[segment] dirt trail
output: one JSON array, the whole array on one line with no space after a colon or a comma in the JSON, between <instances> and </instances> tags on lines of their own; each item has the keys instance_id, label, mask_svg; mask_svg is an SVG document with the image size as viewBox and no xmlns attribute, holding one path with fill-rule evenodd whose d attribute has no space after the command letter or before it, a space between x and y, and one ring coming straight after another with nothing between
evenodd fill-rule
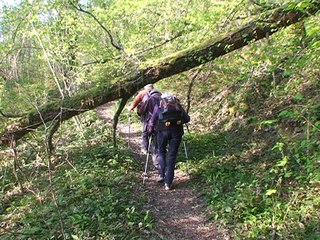
<instances>
[{"instance_id":1,"label":"dirt trail","mask_svg":"<svg viewBox=\"0 0 320 240\"><path fill-rule=\"evenodd\" d=\"M148 177L143 185L141 180L141 184L134 191L138 194L143 194L146 200L143 204L144 210L149 211L153 219L155 219L154 225L154 229L149 235L147 239L176 240L228 240L229 238L217 230L216 226L212 222L208 222L206 213L206 209L203 197L199 195L200 191L198 192L190 186L191 179L189 175L178 169L175 170L175 176L173 184L173 189L169 191L165 191L163 183L156 183L157 173L154 169L148 169ZM130 145L136 157L141 163L141 173L143 173L146 156L139 154L141 134L140 129L134 128L131 124L130 133ZM107 122L111 123L113 114L111 102L96 109L97 114ZM128 139L128 134L129 130L128 125L119 123L118 130L121 136ZM149 163L150 168L152 166L152 159Z\"/></svg>"}]
</instances>

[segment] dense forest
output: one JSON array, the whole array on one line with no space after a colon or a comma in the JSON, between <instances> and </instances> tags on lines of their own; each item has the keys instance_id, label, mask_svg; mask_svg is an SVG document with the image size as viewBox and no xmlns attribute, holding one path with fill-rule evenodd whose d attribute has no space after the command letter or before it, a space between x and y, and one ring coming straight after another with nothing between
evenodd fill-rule
<instances>
[{"instance_id":1,"label":"dense forest","mask_svg":"<svg viewBox=\"0 0 320 240\"><path fill-rule=\"evenodd\" d=\"M166 0L23 0L0 3L0 98L0 183L0 239L168 239L156 233L155 225L158 220L141 206L147 197L132 190L140 184L141 165L133 153L133 149L117 131L117 124L130 124L139 126L139 118L135 115L129 118L125 107L145 84L153 83L160 91L174 93L192 117L183 140L187 143L188 159L179 153L177 168L191 176L190 186L204 197L208 221L216 225L223 239L320 239L320 24L320 0L220 0ZM109 125L97 115L96 108L106 104L112 108L113 124Z\"/></svg>"}]
</instances>

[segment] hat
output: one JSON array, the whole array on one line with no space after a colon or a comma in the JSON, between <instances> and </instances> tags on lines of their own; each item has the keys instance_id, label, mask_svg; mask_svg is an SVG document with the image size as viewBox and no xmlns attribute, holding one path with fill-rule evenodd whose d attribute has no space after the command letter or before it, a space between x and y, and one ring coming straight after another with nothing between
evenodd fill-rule
<instances>
[{"instance_id":1,"label":"hat","mask_svg":"<svg viewBox=\"0 0 320 240\"><path fill-rule=\"evenodd\" d=\"M158 93L160 93L160 91L156 89L154 89L150 91L150 95Z\"/></svg>"},{"instance_id":2,"label":"hat","mask_svg":"<svg viewBox=\"0 0 320 240\"><path fill-rule=\"evenodd\" d=\"M148 84L144 86L145 89L152 88L153 88L153 84Z\"/></svg>"}]
</instances>

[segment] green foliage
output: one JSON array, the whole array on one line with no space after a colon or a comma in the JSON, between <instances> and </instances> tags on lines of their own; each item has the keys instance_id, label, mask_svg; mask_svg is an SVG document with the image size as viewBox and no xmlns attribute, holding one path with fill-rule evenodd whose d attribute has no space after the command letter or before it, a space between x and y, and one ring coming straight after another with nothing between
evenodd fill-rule
<instances>
[{"instance_id":1,"label":"green foliage","mask_svg":"<svg viewBox=\"0 0 320 240\"><path fill-rule=\"evenodd\" d=\"M239 3L221 0L217 3L210 1L195 2L185 1L131 1L127 0L115 1L87 1L79 4L84 12L67 2L60 0L48 1L50 2L32 1L24 1L5 10L1 20L0 30L3 35L0 51L1 60L1 68L5 70L1 99L2 108L8 111L15 109L17 113L45 103L56 98L63 98L96 85L100 81L111 81L118 76L124 76L133 72L139 71L139 63L148 60L158 58L189 47L217 35L217 32L227 31L226 25L222 29L219 21L224 19L231 23L236 20L228 18L229 14ZM245 6L241 6L237 12L246 12ZM115 45L123 47L122 51L116 50Z\"/></svg>"},{"instance_id":2,"label":"green foliage","mask_svg":"<svg viewBox=\"0 0 320 240\"><path fill-rule=\"evenodd\" d=\"M207 197L208 205L212 213L212 220L217 221L222 229L228 229L231 236L236 239L318 239L320 234L319 221L319 182L320 178L319 163L319 75L319 49L315 43L319 41L316 21L320 18L317 16L277 34L268 40L252 45L247 49L215 61L219 66L209 64L203 68L195 82L191 96L192 121L190 125L194 133L187 137L190 160L186 163L181 163L180 167L187 170L193 174L196 188L201 185ZM244 103L248 108L242 108Z\"/></svg>"},{"instance_id":3,"label":"green foliage","mask_svg":"<svg viewBox=\"0 0 320 240\"><path fill-rule=\"evenodd\" d=\"M185 160L183 154L179 155L179 167L187 170L195 176L194 184L203 186L209 208L213 213L211 217L222 228L228 229L233 239L317 239L320 234L319 223L319 158L320 140L319 102L320 22L319 13L303 22L200 67L191 92L191 133L185 136L189 158ZM208 39L227 33L240 26L254 15L274 7L286 5L288 10L305 10L313 1L266 1L199 1L128 1L87 1L83 9L90 12L110 31L116 44L123 46L122 52L116 49L107 33L91 15L80 11L65 1L56 0L52 1L22 1L20 5L4 9L1 16L0 63L1 76L0 91L1 96L0 109L7 113L21 113L47 102L100 86L96 83L104 81L106 87L118 77L137 71L140 62L157 59L193 46ZM56 149L54 156L48 157L44 140L48 130L46 126L28 136L28 141L18 144L17 177L12 172L14 164L12 158L0 160L1 182L0 218L2 222L0 232L1 239L139 239L144 232L152 229L152 220L147 212L141 212L139 203L132 201L137 166L121 143L118 150L111 146L111 131L91 112L77 120L65 122L53 139ZM195 70L185 73L163 80L156 85L162 91L173 91L185 105L187 94ZM5 127L11 120L0 116L0 126ZM19 179L25 192L19 194ZM127 116L122 114L119 121L128 121ZM50 160L56 168L49 170ZM135 116L135 123L140 120Z\"/></svg>"},{"instance_id":4,"label":"green foliage","mask_svg":"<svg viewBox=\"0 0 320 240\"><path fill-rule=\"evenodd\" d=\"M152 228L152 222L148 212L142 212L138 203L131 197L138 182L134 169L137 163L127 154L126 149L120 150L113 149L111 140L107 143L106 139L111 139L111 132L102 121L97 120L95 115L89 114L84 115L83 124L90 124L81 135L74 134L68 131L72 125L64 127L64 134L70 134L68 143L58 143L54 161L55 169L47 171L45 155L39 156L41 149L29 148L19 157L19 164L21 168L19 175L23 185L28 191L22 195L15 195L14 177L9 169L11 164L5 165L1 160L1 170L3 174L2 182L1 207L0 215L1 221L6 223L0 231L1 239L57 239L61 238L70 239L90 239L94 238L109 239L135 239L144 234L143 232ZM25 179L22 174L30 176ZM69 144L67 150L64 144Z\"/></svg>"},{"instance_id":5,"label":"green foliage","mask_svg":"<svg viewBox=\"0 0 320 240\"><path fill-rule=\"evenodd\" d=\"M192 172L205 180L205 192L208 197L208 203L213 213L212 218L224 226L230 229L231 234L237 239L262 239L276 237L295 239L316 239L320 231L319 227L316 223L320 220L317 214L319 199L316 188L320 176L319 170L315 169L316 164L316 158L310 158L308 164L298 163L294 160L295 151L285 154L288 150L285 144L280 142L268 150L267 156L254 156L254 149L244 149L247 139L238 138L231 134L226 135L221 133L214 136L199 136L201 144L194 139L189 141ZM198 157L199 153L196 148L202 148L204 153ZM262 147L252 145L256 149Z\"/></svg>"}]
</instances>

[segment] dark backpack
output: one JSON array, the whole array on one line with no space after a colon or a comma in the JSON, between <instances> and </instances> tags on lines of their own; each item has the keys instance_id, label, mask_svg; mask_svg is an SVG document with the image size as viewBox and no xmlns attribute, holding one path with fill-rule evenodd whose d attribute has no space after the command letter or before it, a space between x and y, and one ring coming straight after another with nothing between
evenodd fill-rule
<instances>
[{"instance_id":1,"label":"dark backpack","mask_svg":"<svg viewBox=\"0 0 320 240\"><path fill-rule=\"evenodd\" d=\"M143 116L146 111L146 108L148 100L150 96L150 92L147 92L143 97L143 98L139 104L137 106L137 113L139 116Z\"/></svg>"},{"instance_id":2,"label":"dark backpack","mask_svg":"<svg viewBox=\"0 0 320 240\"><path fill-rule=\"evenodd\" d=\"M165 127L182 125L183 123L183 110L177 98L173 96L172 96L165 98L161 99L159 107L160 107L159 118L159 122L160 126L167 126Z\"/></svg>"},{"instance_id":3,"label":"dark backpack","mask_svg":"<svg viewBox=\"0 0 320 240\"><path fill-rule=\"evenodd\" d=\"M160 95L160 92L156 90L151 90L151 91L144 95L144 96L142 100L138 105L137 108L137 112L139 116L143 116L147 114L150 115L152 114L154 106L157 105L159 105L160 101L160 97L157 95Z\"/></svg>"}]
</instances>

